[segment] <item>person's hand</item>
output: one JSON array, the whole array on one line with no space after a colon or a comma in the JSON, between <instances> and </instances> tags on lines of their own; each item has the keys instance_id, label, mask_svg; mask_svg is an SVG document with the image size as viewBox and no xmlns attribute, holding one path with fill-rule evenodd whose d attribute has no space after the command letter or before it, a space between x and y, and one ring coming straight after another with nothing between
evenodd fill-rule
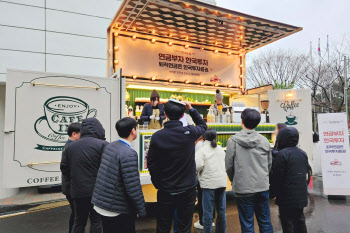
<instances>
[{"instance_id":1,"label":"person's hand","mask_svg":"<svg viewBox=\"0 0 350 233\"><path fill-rule=\"evenodd\" d=\"M150 118L151 120L155 118L155 115L151 115Z\"/></svg>"},{"instance_id":2,"label":"person's hand","mask_svg":"<svg viewBox=\"0 0 350 233\"><path fill-rule=\"evenodd\" d=\"M160 117L155 117L155 120L159 121L160 119Z\"/></svg>"},{"instance_id":3,"label":"person's hand","mask_svg":"<svg viewBox=\"0 0 350 233\"><path fill-rule=\"evenodd\" d=\"M190 102L188 101L181 101L187 105L185 106L187 110L190 110L192 107Z\"/></svg>"}]
</instances>

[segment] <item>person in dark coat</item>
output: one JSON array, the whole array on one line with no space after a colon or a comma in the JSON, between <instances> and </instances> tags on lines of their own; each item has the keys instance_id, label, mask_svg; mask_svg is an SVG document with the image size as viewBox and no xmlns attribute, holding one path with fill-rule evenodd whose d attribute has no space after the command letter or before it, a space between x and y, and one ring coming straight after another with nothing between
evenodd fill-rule
<instances>
[{"instance_id":1,"label":"person in dark coat","mask_svg":"<svg viewBox=\"0 0 350 233\"><path fill-rule=\"evenodd\" d=\"M196 110L192 108L190 103L185 101L186 106L170 101L165 104L165 113L170 120L164 124L164 128L154 133L151 139L147 162L152 182L158 191L157 196L158 213L157 214L157 233L169 233L170 231L175 209L177 209L178 229L178 233L190 233L191 231L194 208L196 197L196 188L197 182L196 175L195 152L195 143L200 136L206 131L207 125ZM188 126L184 127L180 119L184 115L185 108L189 110L189 114L197 126Z\"/></svg>"},{"instance_id":2,"label":"person in dark coat","mask_svg":"<svg viewBox=\"0 0 350 233\"><path fill-rule=\"evenodd\" d=\"M67 196L66 197L70 205L71 211L71 213L69 223L69 233L71 233L73 227L75 215L74 209L73 200L70 193L70 178L69 174L63 175L62 173L62 193ZM68 140L65 145L62 154L62 159L60 160L66 160L67 152L66 154L66 149L71 142L79 140L81 135L80 131L81 129L81 123L75 122L77 123L71 123L68 127L67 133L69 137Z\"/></svg>"},{"instance_id":3,"label":"person in dark coat","mask_svg":"<svg viewBox=\"0 0 350 233\"><path fill-rule=\"evenodd\" d=\"M91 224L90 233L102 233L102 221L100 217L93 208L91 200L102 155L104 148L109 144L105 140L105 131L100 122L94 118L88 118L83 120L82 124L80 140L70 143L66 149L67 156L61 163L61 170L64 175L69 175L71 178L71 196L73 199L75 211L75 219L72 231L74 233L84 233L89 215Z\"/></svg>"},{"instance_id":4,"label":"person in dark coat","mask_svg":"<svg viewBox=\"0 0 350 233\"><path fill-rule=\"evenodd\" d=\"M119 232L126 233L135 233L135 216L143 217L146 215L145 204L141 186L138 165L138 156L136 151L131 148L131 144L137 137L137 123L133 118L126 117L119 120L116 124L116 129L120 138L119 140L111 143L106 147L103 153L101 164L97 177L92 202L96 211L102 216L103 230L104 233L115 233Z\"/></svg>"},{"instance_id":5,"label":"person in dark coat","mask_svg":"<svg viewBox=\"0 0 350 233\"><path fill-rule=\"evenodd\" d=\"M292 127L288 127L281 130L280 131L277 138L278 144L278 153L276 157L276 162L273 175L272 184L271 183L272 192L276 198L276 203L279 207L280 217L283 230L284 233L306 233L307 231L303 210L308 204L308 194L307 187L308 183L306 179L307 174L312 170L309 164L307 154L297 146L299 141L299 134L296 128Z\"/></svg>"},{"instance_id":6,"label":"person in dark coat","mask_svg":"<svg viewBox=\"0 0 350 233\"><path fill-rule=\"evenodd\" d=\"M148 127L150 129L161 129L163 125L163 121L166 119L163 104L160 104L160 97L159 93L155 90L153 90L150 97L150 103L145 104L141 115L141 119L144 121L149 122Z\"/></svg>"}]
</instances>

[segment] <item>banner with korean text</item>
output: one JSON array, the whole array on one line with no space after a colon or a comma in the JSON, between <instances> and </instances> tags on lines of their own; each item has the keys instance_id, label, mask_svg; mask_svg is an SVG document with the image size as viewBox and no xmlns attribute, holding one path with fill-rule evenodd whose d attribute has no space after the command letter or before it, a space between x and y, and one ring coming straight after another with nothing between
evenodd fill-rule
<instances>
[{"instance_id":1,"label":"banner with korean text","mask_svg":"<svg viewBox=\"0 0 350 233\"><path fill-rule=\"evenodd\" d=\"M350 195L350 160L349 137L346 113L327 113L318 115L318 123L320 138L320 148L322 167L324 195Z\"/></svg>"},{"instance_id":2,"label":"banner with korean text","mask_svg":"<svg viewBox=\"0 0 350 233\"><path fill-rule=\"evenodd\" d=\"M117 69L122 68L124 76L133 76L149 78L154 77L162 79L171 79L174 81L183 81L187 80L193 82L217 83L240 87L240 60L239 55L229 54L225 53L196 49L190 47L186 49L184 46L172 45L171 46L165 43L152 43L150 40L134 39L119 36L115 38L115 44L117 49L114 50L114 55L117 62Z\"/></svg>"}]
</instances>

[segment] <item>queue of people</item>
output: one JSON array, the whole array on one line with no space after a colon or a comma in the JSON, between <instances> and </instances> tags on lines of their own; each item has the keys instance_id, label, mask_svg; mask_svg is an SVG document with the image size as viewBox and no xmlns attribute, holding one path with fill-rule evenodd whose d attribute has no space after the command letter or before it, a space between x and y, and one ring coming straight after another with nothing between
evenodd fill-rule
<instances>
[{"instance_id":1,"label":"queue of people","mask_svg":"<svg viewBox=\"0 0 350 233\"><path fill-rule=\"evenodd\" d=\"M174 217L178 233L190 233L197 195L201 195L202 216L197 225L202 226L205 233L211 233L214 225L216 233L226 233L226 196L227 176L232 183L232 187L235 194L242 233L254 232L254 214L256 217L260 232L267 233L273 232L270 215L269 198L275 198L279 209L283 232L303 233L307 232L303 210L307 205L307 176L311 170L306 153L297 147L299 139L298 131L292 127L279 128L276 147L272 150L267 139L255 131L261 119L260 113L253 109L246 109L242 114L242 131L228 139L226 152L216 142L216 131L207 127L206 123L190 103L185 101L181 103L170 101L151 113L155 115L159 109L170 120L164 123L164 128L153 134L150 144L147 161L152 182L157 190L157 221L155 233L170 233ZM69 232L83 233L90 217L90 233L135 233L135 218L146 216L145 202L140 182L137 152L131 148L131 144L137 137L137 124L134 119L126 117L119 120L116 124L116 129L120 139L110 143L105 141L104 129L99 121L94 118L84 119L82 124L76 123L71 124L68 129L69 140L62 153L61 169L63 177L62 189L68 200L72 211L69 223ZM187 109L195 125L184 126L180 120ZM157 109L157 105L154 101L159 101L159 97L155 96L151 109ZM213 209L216 209L217 215L215 225L213 221L215 214Z\"/></svg>"}]
</instances>

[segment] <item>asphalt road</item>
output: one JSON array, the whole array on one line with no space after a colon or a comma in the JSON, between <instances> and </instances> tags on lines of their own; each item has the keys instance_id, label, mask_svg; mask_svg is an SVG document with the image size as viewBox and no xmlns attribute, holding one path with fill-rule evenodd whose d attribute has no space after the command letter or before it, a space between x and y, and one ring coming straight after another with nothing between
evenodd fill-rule
<instances>
[{"instance_id":1,"label":"asphalt road","mask_svg":"<svg viewBox=\"0 0 350 233\"><path fill-rule=\"evenodd\" d=\"M317 181L313 185L313 189L310 190L309 205L305 210L305 214L309 233L350 233L350 198L347 200L330 200L321 194L321 183ZM32 212L15 216L0 219L0 233L61 233L68 232L68 221L70 210L68 206L63 206L54 208L54 206L48 205L31 210ZM231 198L227 203L227 233L240 232L240 227L235 200ZM136 226L138 233L154 233L156 224L155 216L142 219L138 219ZM281 228L278 217L278 210L273 201L270 202L272 221L275 232L281 232ZM198 216L196 212L194 216L194 221L198 221ZM203 231L193 229L192 232L198 233ZM258 232L257 224L254 231ZM42 208L48 208L43 211Z\"/></svg>"}]
</instances>

